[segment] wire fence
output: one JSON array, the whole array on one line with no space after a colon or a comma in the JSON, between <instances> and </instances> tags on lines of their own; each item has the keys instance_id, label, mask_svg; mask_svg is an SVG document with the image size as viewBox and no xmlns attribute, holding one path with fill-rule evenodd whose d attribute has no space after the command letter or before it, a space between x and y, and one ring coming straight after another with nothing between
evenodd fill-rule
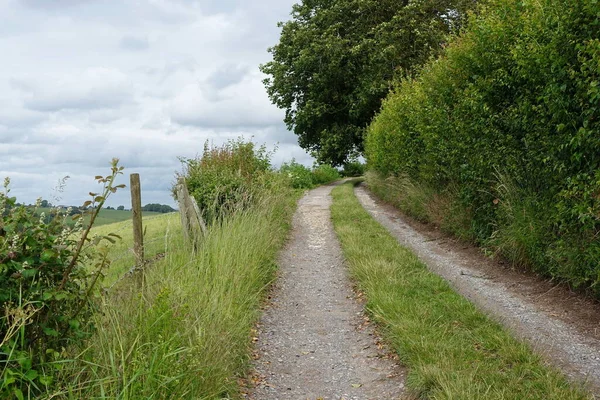
<instances>
[{"instance_id":1,"label":"wire fence","mask_svg":"<svg viewBox=\"0 0 600 400\"><path fill-rule=\"evenodd\" d=\"M120 226L110 233L118 235L128 230L133 231L133 243L125 249L112 255L111 264L113 269L119 267L119 270L126 270L111 282L110 286L104 288L105 291L110 291L121 282L138 273L143 276L146 266L156 260L158 256L167 254L169 241L176 235L170 233L170 227L168 226L165 234L161 234L155 237L146 235L143 225L150 226L155 219L165 219L164 215L153 216L142 219L141 202L141 191L138 174L131 174L132 219L126 221L122 221ZM206 236L207 229L197 204L190 195L184 181L180 180L177 186L177 196L179 204L181 225L181 231L183 238L188 244L192 245L195 250L200 238ZM161 253L159 248L155 245L159 242L165 243ZM117 265L125 262L125 267Z\"/></svg>"}]
</instances>

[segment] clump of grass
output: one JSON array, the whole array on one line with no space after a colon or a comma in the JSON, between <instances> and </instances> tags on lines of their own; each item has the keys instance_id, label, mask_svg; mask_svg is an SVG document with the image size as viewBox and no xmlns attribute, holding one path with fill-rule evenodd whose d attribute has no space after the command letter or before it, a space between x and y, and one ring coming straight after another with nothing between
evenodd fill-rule
<instances>
[{"instance_id":1,"label":"clump of grass","mask_svg":"<svg viewBox=\"0 0 600 400\"><path fill-rule=\"evenodd\" d=\"M516 340L502 327L477 310L472 304L452 290L447 282L428 271L425 265L410 251L402 246L361 207L353 194L351 185L345 184L333 190L332 219L353 277L367 297L367 309L381 326L385 336L408 368L407 385L418 398L445 399L584 399L590 398L582 389L570 385L559 372L549 367L526 345Z\"/></svg>"},{"instance_id":2,"label":"clump of grass","mask_svg":"<svg viewBox=\"0 0 600 400\"><path fill-rule=\"evenodd\" d=\"M369 171L365 176L370 189L379 197L395 206L420 222L431 223L439 227L445 232L453 234L462 239L469 240L475 239L471 224L472 217L470 211L466 209L457 201L458 195L453 187L446 188L442 193L424 183L417 183L406 175L390 176L384 179L377 172Z\"/></svg>"},{"instance_id":3,"label":"clump of grass","mask_svg":"<svg viewBox=\"0 0 600 400\"><path fill-rule=\"evenodd\" d=\"M194 253L185 243L179 226L172 221L167 241L163 243L166 255L147 270L144 289L137 288L132 280L125 281L114 288L104 301L103 314L97 316L98 330L75 364L65 370L65 381L72 382L63 395L68 398L171 399L217 399L239 396L238 377L244 376L249 365L253 324L257 321L262 295L274 277L276 254L286 236L296 197L288 190L282 190L279 195L266 196L254 206L226 216L213 225Z\"/></svg>"},{"instance_id":4,"label":"clump of grass","mask_svg":"<svg viewBox=\"0 0 600 400\"><path fill-rule=\"evenodd\" d=\"M539 197L535 194L526 192L504 174L498 173L496 191L498 197L497 201L497 223L494 231L490 238L486 241L486 245L509 260L514 266L527 267L545 265L548 270L552 260L546 254L553 230L552 222L543 214L547 211Z\"/></svg>"}]
</instances>

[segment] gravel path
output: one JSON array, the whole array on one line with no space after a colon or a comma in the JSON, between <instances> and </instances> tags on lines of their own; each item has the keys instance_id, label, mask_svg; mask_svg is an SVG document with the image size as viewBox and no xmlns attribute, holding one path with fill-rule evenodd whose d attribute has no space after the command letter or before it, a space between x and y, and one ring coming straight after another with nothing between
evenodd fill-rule
<instances>
[{"instance_id":1,"label":"gravel path","mask_svg":"<svg viewBox=\"0 0 600 400\"><path fill-rule=\"evenodd\" d=\"M481 260L471 259L427 237L410 226L397 211L379 204L363 186L356 188L355 192L360 202L370 214L396 237L401 244L411 248L430 269L447 280L457 291L508 327L520 337L531 343L533 347L573 379L587 382L596 394L600 393L600 341L588 335L583 335L547 310L543 310L516 290L512 290L518 285L506 283L500 275L492 277L482 272Z\"/></svg>"},{"instance_id":2,"label":"gravel path","mask_svg":"<svg viewBox=\"0 0 600 400\"><path fill-rule=\"evenodd\" d=\"M272 302L265 312L260 324L257 347L258 352L255 364L257 385L248 396L256 400L281 399L322 399L351 400L382 399L391 400L401 398L404 390L403 378L404 372L380 347L377 336L365 320L360 302L356 298L346 272L339 244L330 220L331 185L312 190L301 199L293 223L292 237L280 257L280 275L272 296Z\"/></svg>"}]
</instances>

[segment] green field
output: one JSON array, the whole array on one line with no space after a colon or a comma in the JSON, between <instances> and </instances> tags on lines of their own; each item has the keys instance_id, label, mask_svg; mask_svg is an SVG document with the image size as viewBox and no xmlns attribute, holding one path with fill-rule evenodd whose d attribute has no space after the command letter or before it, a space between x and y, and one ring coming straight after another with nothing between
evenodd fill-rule
<instances>
[{"instance_id":1,"label":"green field","mask_svg":"<svg viewBox=\"0 0 600 400\"><path fill-rule=\"evenodd\" d=\"M100 213L96 219L94 226L100 226L113 223L125 221L131 219L131 211L112 210L102 209ZM38 207L38 214L44 213L48 215L55 209L47 207ZM161 215L161 213L155 212L143 212L143 217L148 217Z\"/></svg>"}]
</instances>

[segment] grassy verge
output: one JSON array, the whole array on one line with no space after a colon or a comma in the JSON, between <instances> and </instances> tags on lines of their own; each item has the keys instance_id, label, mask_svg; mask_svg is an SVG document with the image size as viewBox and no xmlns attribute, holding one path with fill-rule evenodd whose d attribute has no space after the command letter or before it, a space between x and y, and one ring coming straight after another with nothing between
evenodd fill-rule
<instances>
[{"instance_id":1,"label":"grassy verge","mask_svg":"<svg viewBox=\"0 0 600 400\"><path fill-rule=\"evenodd\" d=\"M271 196L252 209L237 212L212 227L196 253L184 244L178 220L160 224L164 230L155 234L166 238L162 243L166 255L147 270L145 287L141 291L130 279L116 286L104 300L103 313L96 318L97 331L74 365L64 369L65 381L72 382L67 390L58 397L71 398L166 399L215 399L240 397L237 377L244 376L249 365L253 325L258 318L262 296L274 277L276 255L286 236L297 196L285 191L278 196Z\"/></svg>"},{"instance_id":2,"label":"grassy verge","mask_svg":"<svg viewBox=\"0 0 600 400\"><path fill-rule=\"evenodd\" d=\"M513 338L506 330L477 310L472 304L452 290L443 279L429 272L413 253L399 245L396 240L363 209L353 194L352 185L346 184L333 190L332 218L353 277L368 299L367 308L382 328L384 335L408 368L407 385L418 398L446 399L589 399L583 390L570 385L560 373L544 364L540 357L533 353L529 347Z\"/></svg>"}]
</instances>

